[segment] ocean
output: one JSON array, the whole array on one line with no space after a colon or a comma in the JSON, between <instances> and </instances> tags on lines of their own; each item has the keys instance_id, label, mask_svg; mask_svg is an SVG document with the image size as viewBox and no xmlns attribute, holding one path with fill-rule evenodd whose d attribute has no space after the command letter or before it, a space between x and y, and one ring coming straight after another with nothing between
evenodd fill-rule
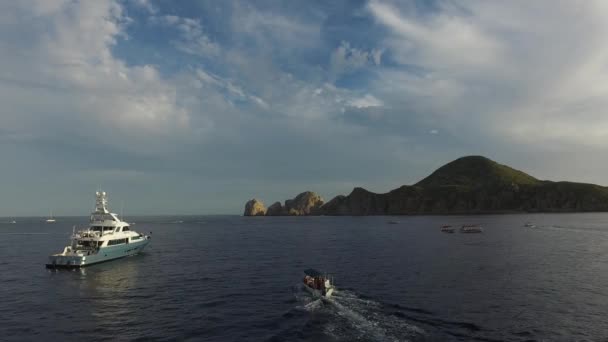
<instances>
[{"instance_id":1,"label":"ocean","mask_svg":"<svg viewBox=\"0 0 608 342\"><path fill-rule=\"evenodd\" d=\"M247 217L231 216L127 217L139 233L153 232L151 243L141 255L97 265L80 270L46 270L47 255L63 250L74 225L87 225L87 217L57 218L57 223L45 224L42 218L17 218L17 224L0 223L0 341L421 341L599 341L608 339L608 213L470 216L346 217ZM302 287L303 270L312 267L332 274L338 291L330 301L314 300ZM445 234L438 230L443 225L481 224L484 234ZM529 220L538 228L522 227Z\"/></svg>"}]
</instances>

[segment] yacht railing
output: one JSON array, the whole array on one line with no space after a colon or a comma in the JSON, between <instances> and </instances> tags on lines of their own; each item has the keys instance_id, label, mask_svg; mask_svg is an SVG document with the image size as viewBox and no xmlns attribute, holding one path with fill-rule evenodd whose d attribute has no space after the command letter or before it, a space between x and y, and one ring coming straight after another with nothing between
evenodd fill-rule
<instances>
[{"instance_id":1,"label":"yacht railing","mask_svg":"<svg viewBox=\"0 0 608 342\"><path fill-rule=\"evenodd\" d=\"M102 236L114 234L114 230L99 231L95 231L88 229L86 230L81 230L76 233L74 233L72 237L73 239L84 238L98 238Z\"/></svg>"}]
</instances>

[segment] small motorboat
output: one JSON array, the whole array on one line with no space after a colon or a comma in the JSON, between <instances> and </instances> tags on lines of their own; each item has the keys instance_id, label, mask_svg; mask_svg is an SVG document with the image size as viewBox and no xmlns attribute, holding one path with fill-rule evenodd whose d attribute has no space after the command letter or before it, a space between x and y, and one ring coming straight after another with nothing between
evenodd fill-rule
<instances>
[{"instance_id":1,"label":"small motorboat","mask_svg":"<svg viewBox=\"0 0 608 342\"><path fill-rule=\"evenodd\" d=\"M389 220L391 221L387 221L387 224L399 224L399 221Z\"/></svg>"},{"instance_id":2,"label":"small motorboat","mask_svg":"<svg viewBox=\"0 0 608 342\"><path fill-rule=\"evenodd\" d=\"M464 225L460 228L460 232L463 233L481 233L483 232L483 228L481 226L477 225Z\"/></svg>"},{"instance_id":3,"label":"small motorboat","mask_svg":"<svg viewBox=\"0 0 608 342\"><path fill-rule=\"evenodd\" d=\"M526 222L524 225L524 227L529 228L536 228L537 226L530 222Z\"/></svg>"},{"instance_id":4,"label":"small motorboat","mask_svg":"<svg viewBox=\"0 0 608 342\"><path fill-rule=\"evenodd\" d=\"M305 276L303 280L304 288L311 293L313 297L322 298L330 298L334 291L335 293L335 288L332 282L327 275L324 275L320 272L314 269L305 269L304 272Z\"/></svg>"},{"instance_id":5,"label":"small motorboat","mask_svg":"<svg viewBox=\"0 0 608 342\"><path fill-rule=\"evenodd\" d=\"M443 227L442 225L440 231L446 233L454 233L455 231L455 229L450 225L444 225Z\"/></svg>"}]
</instances>

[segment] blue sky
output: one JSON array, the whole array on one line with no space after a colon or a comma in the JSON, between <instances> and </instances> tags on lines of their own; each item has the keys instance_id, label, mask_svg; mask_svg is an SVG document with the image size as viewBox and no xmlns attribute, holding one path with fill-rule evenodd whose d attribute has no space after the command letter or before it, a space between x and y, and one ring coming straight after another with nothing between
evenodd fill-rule
<instances>
[{"instance_id":1,"label":"blue sky","mask_svg":"<svg viewBox=\"0 0 608 342\"><path fill-rule=\"evenodd\" d=\"M447 162L463 155L480 154L523 170L539 178L608 184L608 164L603 157L608 147L608 77L608 5L603 1L553 1L515 2L470 0L456 1L192 1L144 0L122 1L25 0L0 2L0 155L4 161L0 173L0 216L43 215L52 209L57 215L84 215L93 207L93 193L99 186L110 193L110 206L134 214L240 214L245 201L256 196L268 204L310 189L329 199L360 185L377 193L415 182Z\"/></svg>"}]
</instances>

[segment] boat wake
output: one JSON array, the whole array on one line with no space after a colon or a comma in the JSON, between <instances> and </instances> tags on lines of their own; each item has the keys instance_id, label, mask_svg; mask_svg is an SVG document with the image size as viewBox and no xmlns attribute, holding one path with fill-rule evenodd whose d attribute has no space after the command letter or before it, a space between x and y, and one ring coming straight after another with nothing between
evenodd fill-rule
<instances>
[{"instance_id":1,"label":"boat wake","mask_svg":"<svg viewBox=\"0 0 608 342\"><path fill-rule=\"evenodd\" d=\"M342 290L336 293L330 298L313 298L309 293L302 289L295 293L296 299L299 304L295 309L311 312L312 322L308 323L304 328L320 329L324 339L316 335L315 340L346 341L407 341L424 340L425 331L402 317L388 313L383 304L373 300L363 298L348 290Z\"/></svg>"},{"instance_id":2,"label":"boat wake","mask_svg":"<svg viewBox=\"0 0 608 342\"><path fill-rule=\"evenodd\" d=\"M274 337L271 341L287 340L310 341L446 341L457 340L494 341L490 336L495 336L493 331L484 329L474 323L445 319L432 312L419 308L406 307L399 304L384 303L359 294L351 290L338 289L330 298L317 298L313 296L299 285L294 288L294 293L296 306L283 317L293 321L283 323L290 327Z\"/></svg>"},{"instance_id":3,"label":"boat wake","mask_svg":"<svg viewBox=\"0 0 608 342\"><path fill-rule=\"evenodd\" d=\"M326 300L332 307L336 320L326 326L326 331L331 335L342 340L367 341L407 341L423 339L426 333L423 329L408 321L398 316L393 315L387 312L383 304L374 300L362 298L353 292L347 290L338 292L331 298Z\"/></svg>"}]
</instances>

